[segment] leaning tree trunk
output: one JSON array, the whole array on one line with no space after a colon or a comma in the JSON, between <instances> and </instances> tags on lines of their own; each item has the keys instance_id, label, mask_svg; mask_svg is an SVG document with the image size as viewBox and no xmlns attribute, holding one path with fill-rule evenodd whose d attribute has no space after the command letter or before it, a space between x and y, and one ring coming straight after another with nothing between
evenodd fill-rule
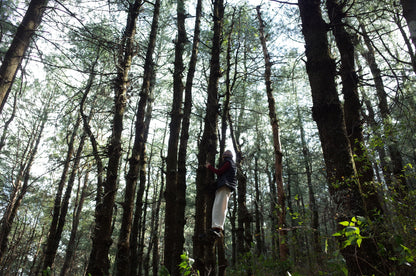
<instances>
[{"instance_id":1,"label":"leaning tree trunk","mask_svg":"<svg viewBox=\"0 0 416 276\"><path fill-rule=\"evenodd\" d=\"M217 134L218 112L218 85L221 74L220 64L221 38L223 24L224 8L223 0L215 0L213 3L213 33L211 53L210 70L207 92L208 96L206 108L206 113L204 121L204 129L200 144L198 156L198 166L196 174L196 184L197 192L196 196L195 223L193 242L193 253L196 260L195 267L200 271L201 275L207 275L208 272L213 270L213 259L212 248L206 248L202 242L198 240L198 236L204 232L210 224L211 220L209 206L211 206L214 198L214 194L208 192L208 186L214 182L214 175L205 168L204 166L207 161L214 165L218 139Z\"/></svg>"},{"instance_id":2,"label":"leaning tree trunk","mask_svg":"<svg viewBox=\"0 0 416 276\"><path fill-rule=\"evenodd\" d=\"M277 209L278 219L279 249L280 257L282 261L288 260L289 250L287 244L288 242L286 236L287 236L286 217L285 196L282 173L282 155L279 130L279 124L275 109L275 101L272 93L271 72L271 63L270 58L266 44L266 40L264 32L264 23L261 17L260 6L257 6L257 14L260 25L259 32L260 30L260 36L265 62L265 80L269 109L269 115L272 128L274 150L276 182L278 192L277 196L278 210Z\"/></svg>"},{"instance_id":3,"label":"leaning tree trunk","mask_svg":"<svg viewBox=\"0 0 416 276\"><path fill-rule=\"evenodd\" d=\"M95 227L93 231L92 242L92 247L87 272L93 275L109 275L110 262L108 256L110 246L112 243L111 235L112 229L112 218L117 186L119 163L121 155L121 136L123 128L123 120L127 99L128 74L130 70L132 59L135 53L134 38L136 31L136 23L140 8L143 1L137 0L132 4L130 4L128 14L126 27L122 39L120 47L120 54L117 67L117 76L115 82L114 93L115 91L114 100L115 100L111 139L107 149L109 159L107 167L106 178L104 182L104 193L101 202L97 203L95 215Z\"/></svg>"},{"instance_id":4,"label":"leaning tree trunk","mask_svg":"<svg viewBox=\"0 0 416 276\"><path fill-rule=\"evenodd\" d=\"M85 130L81 138L73 166L73 170L69 179L66 192L63 198L62 197L63 189L65 184L70 163L72 160L75 140L81 120L86 120L85 123L88 124L88 120L81 109L74 127L70 141L68 145L68 150L57 192L55 198L52 221L49 229L48 238L45 247L43 266L42 269L52 268L58 248L66 218L67 211L74 181L75 181L75 173L80 161L80 155L82 151L86 136ZM95 67L98 61L99 56L98 54L92 66L90 75L85 89L84 96L81 101L81 107L85 101L85 97L91 90L95 76Z\"/></svg>"},{"instance_id":5,"label":"leaning tree trunk","mask_svg":"<svg viewBox=\"0 0 416 276\"><path fill-rule=\"evenodd\" d=\"M0 67L0 113L1 113L14 80L16 73L28 48L32 38L42 19L43 13L49 0L32 0L29 5L25 15L21 23L18 28L10 46L4 57L2 64Z\"/></svg>"},{"instance_id":6,"label":"leaning tree trunk","mask_svg":"<svg viewBox=\"0 0 416 276\"><path fill-rule=\"evenodd\" d=\"M8 237L10 233L13 222L17 214L18 209L29 186L30 174L39 146L47 120L47 110L50 104L46 104L43 113L40 117L37 126L34 126L32 134L28 144L17 175L15 183L13 183L13 190L6 208L1 219L0 232L0 265L3 261L8 243Z\"/></svg>"},{"instance_id":7,"label":"leaning tree trunk","mask_svg":"<svg viewBox=\"0 0 416 276\"><path fill-rule=\"evenodd\" d=\"M185 9L183 0L176 0L177 24L177 38L175 41L175 56L173 78L173 95L170 126L169 125L170 133L168 143L168 151L166 161L167 171L165 197L166 202L165 213L165 234L164 257L164 264L171 275L180 275L179 266L180 263L184 240L183 236L178 236L179 228L184 226L182 222L185 218L180 218L176 216L178 171L178 151L182 114L182 107L184 87L182 77L184 69L183 58L184 47L187 40L185 25Z\"/></svg>"},{"instance_id":8,"label":"leaning tree trunk","mask_svg":"<svg viewBox=\"0 0 416 276\"><path fill-rule=\"evenodd\" d=\"M64 195L62 198L63 187L66 181L67 173L68 168L64 168L64 172L61 178L58 191L55 199L55 203L52 221L46 246L44 261L42 269L52 268L61 238L66 219L69 202L73 186L80 161L85 139L85 134L83 134L78 145L78 149L73 162L72 171L68 180L67 187ZM76 137L80 121L80 117L79 117L74 128L69 147L67 157L70 157L66 161L65 167L68 166L71 161L74 144L74 140Z\"/></svg>"},{"instance_id":9,"label":"leaning tree trunk","mask_svg":"<svg viewBox=\"0 0 416 276\"><path fill-rule=\"evenodd\" d=\"M403 162L401 154L398 147L398 142L393 132L394 127L392 121L391 115L387 98L388 98L383 81L381 72L376 61L374 50L372 43L363 24L360 24L362 34L367 50L363 55L369 67L374 79L375 88L378 100L378 106L383 122L384 135L391 161L391 169L387 169L388 172L392 170L394 178L392 182L387 182L388 187L396 200L401 201L406 197L408 191L407 182L403 172Z\"/></svg>"},{"instance_id":10,"label":"leaning tree trunk","mask_svg":"<svg viewBox=\"0 0 416 276\"><path fill-rule=\"evenodd\" d=\"M82 189L79 184L77 194L75 201L74 212L72 220L72 224L69 241L68 242L63 264L61 269L60 276L68 275L74 259L77 244L76 244L78 229L79 221L80 223L81 214L84 202L88 194L87 190L88 186L89 166L87 166L87 170L85 174Z\"/></svg>"}]
</instances>

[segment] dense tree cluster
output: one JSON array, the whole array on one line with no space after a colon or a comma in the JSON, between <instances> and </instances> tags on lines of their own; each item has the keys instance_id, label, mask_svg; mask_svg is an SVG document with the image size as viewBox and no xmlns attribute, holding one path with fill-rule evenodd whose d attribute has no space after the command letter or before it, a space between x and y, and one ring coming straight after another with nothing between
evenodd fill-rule
<instances>
[{"instance_id":1,"label":"dense tree cluster","mask_svg":"<svg viewBox=\"0 0 416 276\"><path fill-rule=\"evenodd\" d=\"M104 1L2 0L0 6L0 275L206 275L374 275L414 275L416 271L416 215L414 207L416 196L416 139L413 128L416 124L416 2L409 0L352 1L348 0L248 1L166 1L154 0ZM211 224L212 188L216 176L203 165L208 162L216 165L225 149L232 149L237 167L238 191L231 196L223 238L209 245L200 238Z\"/></svg>"}]
</instances>

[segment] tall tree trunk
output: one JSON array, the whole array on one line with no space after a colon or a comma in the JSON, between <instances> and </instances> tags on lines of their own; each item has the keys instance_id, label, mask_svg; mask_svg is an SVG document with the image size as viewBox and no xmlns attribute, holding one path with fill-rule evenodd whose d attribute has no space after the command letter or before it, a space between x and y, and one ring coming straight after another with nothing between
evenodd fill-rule
<instances>
[{"instance_id":1,"label":"tall tree trunk","mask_svg":"<svg viewBox=\"0 0 416 276\"><path fill-rule=\"evenodd\" d=\"M234 80L232 84L231 79L231 70L232 72L231 63L231 54L232 36L234 27L235 15L235 8L231 18L231 24L228 31L227 39L226 62L225 83L226 89L222 107L221 125L220 148L219 152L222 153L225 151L227 127L227 122L230 116L229 112L230 108L230 102L231 94L235 81L236 75L236 71L234 75ZM219 163L221 163L221 157L219 157ZM236 60L235 65L238 63Z\"/></svg>"},{"instance_id":2,"label":"tall tree trunk","mask_svg":"<svg viewBox=\"0 0 416 276\"><path fill-rule=\"evenodd\" d=\"M176 232L177 246L177 253L181 253L185 241L184 236L185 217L186 199L187 175L186 167L187 159L187 151L189 136L190 119L192 110L192 93L193 81L196 69L200 37L200 28L202 9L202 0L198 0L196 6L196 13L193 38L192 50L190 60L188 65L188 69L185 87L185 97L184 101L182 125L181 130L178 157L177 188L176 186L176 208L177 228Z\"/></svg>"},{"instance_id":3,"label":"tall tree trunk","mask_svg":"<svg viewBox=\"0 0 416 276\"><path fill-rule=\"evenodd\" d=\"M47 112L50 103L47 103L44 108L43 114L39 116L38 124L33 127L33 131L31 134L31 138L29 141L22 159L14 185L13 190L6 207L1 220L0 231L0 264L2 264L6 251L7 253L8 239L12 225L25 194L26 194L29 184L30 176L30 172L35 159L47 120Z\"/></svg>"},{"instance_id":4,"label":"tall tree trunk","mask_svg":"<svg viewBox=\"0 0 416 276\"><path fill-rule=\"evenodd\" d=\"M140 257L143 253L143 244L138 244L139 237L140 231L140 226L141 222L145 222L144 217L145 212L142 211L147 209L143 207L143 196L146 189L146 197L147 195L146 184L149 183L147 189L148 189L150 185L150 181L147 181L147 175L146 170L148 169L147 165L148 163L146 149L146 144L148 137L153 107L153 93L155 77L155 71L153 68L153 74L148 102L145 117L145 121L144 142L143 151L141 155L141 160L139 176L139 188L136 194L136 202L134 216L130 238L130 275L136 275L139 267L143 263L141 262L132 261L135 260L140 259ZM150 155L150 159L152 155L152 151Z\"/></svg>"},{"instance_id":5,"label":"tall tree trunk","mask_svg":"<svg viewBox=\"0 0 416 276\"><path fill-rule=\"evenodd\" d=\"M277 191L275 177L274 169L270 168L269 167L267 163L266 164L266 170L268 181L268 182L270 193L269 200L270 198L270 209L269 213L270 213L269 217L271 226L270 231L271 241L272 245L271 246L272 254L273 258L277 259L279 257L278 254L278 245L279 247L278 234L275 230L275 226L278 225L278 219L275 214L275 212L277 204Z\"/></svg>"},{"instance_id":6,"label":"tall tree trunk","mask_svg":"<svg viewBox=\"0 0 416 276\"><path fill-rule=\"evenodd\" d=\"M383 122L384 136L386 140L387 148L390 156L392 169L387 168L387 172L393 172L394 177L393 182L387 181L388 188L393 194L396 199L400 201L404 199L408 191L406 179L403 173L403 162L401 154L398 147L398 143L393 132L394 127L392 121L389 105L387 99L387 95L382 77L381 72L376 61L374 50L371 41L363 24L360 24L364 41L368 51L363 52L362 54L368 65L373 76L378 100L378 106ZM389 175L387 179L390 179Z\"/></svg>"},{"instance_id":7,"label":"tall tree trunk","mask_svg":"<svg viewBox=\"0 0 416 276\"><path fill-rule=\"evenodd\" d=\"M297 94L296 97L296 104L297 114L299 122L300 136L302 148L303 161L305 172L307 179L307 183L309 198L309 203L312 214L311 224L313 241L312 247L314 252L316 253L317 263L319 266L322 262L321 254L322 250L319 234L319 219L318 206L316 200L315 194L312 181L312 174L311 159L307 143L305 134L304 125L300 108L298 103Z\"/></svg>"},{"instance_id":8,"label":"tall tree trunk","mask_svg":"<svg viewBox=\"0 0 416 276\"><path fill-rule=\"evenodd\" d=\"M153 249L152 254L152 269L153 275L158 275L160 259L159 248L159 222L160 208L163 196L163 192L165 188L165 174L163 173L165 170L164 166L164 162L162 162L162 166L160 170L161 172L161 182L160 187L157 198L156 207L154 210L154 221L153 227L155 235L152 237L151 241ZM165 141L167 127L166 126L162 141ZM160 151L160 156L161 158L164 150L163 145ZM156 196L157 190L156 192L155 190L155 198Z\"/></svg>"},{"instance_id":9,"label":"tall tree trunk","mask_svg":"<svg viewBox=\"0 0 416 276\"><path fill-rule=\"evenodd\" d=\"M136 112L135 133L135 137L132 152L129 161L129 169L126 178L126 185L123 206L123 210L122 221L120 229L116 259L116 275L128 275L130 268L130 236L131 232L134 206L134 200L137 182L139 175L142 156L144 148L146 133L147 129L145 125L145 114L149 96L151 92L154 74L153 54L155 49L160 7L160 0L156 0L154 7L153 18L144 67L143 84L141 88L139 104ZM136 17L143 1L136 1L133 11Z\"/></svg>"},{"instance_id":10,"label":"tall tree trunk","mask_svg":"<svg viewBox=\"0 0 416 276\"><path fill-rule=\"evenodd\" d=\"M206 113L204 121L204 129L200 144L198 156L198 166L196 174L196 188L197 186L195 218L193 253L196 260L195 267L200 271L201 275L205 275L213 269L213 262L212 249L206 248L202 242L198 240L198 236L203 233L211 223L210 210L214 198L214 194L207 191L208 186L214 184L214 175L205 168L204 166L207 161L215 165L215 158L218 139L217 134L218 112L218 85L221 74L220 66L221 38L223 24L224 8L223 0L213 0L213 33L211 53L210 70L207 92L208 96L206 108Z\"/></svg>"},{"instance_id":11,"label":"tall tree trunk","mask_svg":"<svg viewBox=\"0 0 416 276\"><path fill-rule=\"evenodd\" d=\"M275 101L272 93L271 72L271 62L266 43L266 40L264 32L264 23L261 17L260 6L257 6L257 15L260 25L259 32L260 30L260 36L265 62L265 80L269 109L270 124L271 124L273 136L274 153L275 161L275 169L277 189L278 192L277 197L278 208L277 212L278 216L278 225L280 257L283 261L288 259L289 252L286 235L287 235L286 218L285 196L282 173L282 155L279 130L279 124L275 109Z\"/></svg>"},{"instance_id":12,"label":"tall tree trunk","mask_svg":"<svg viewBox=\"0 0 416 276\"><path fill-rule=\"evenodd\" d=\"M74 141L77 134L81 118L79 117L77 120L73 130L71 140L68 146L68 150L67 159L64 161L68 164L64 164L64 171L62 174L55 200L52 222L49 231L49 235L46 244L45 255L42 270L46 270L48 267L52 269L58 247L61 240L62 233L65 223L68 210L69 200L71 196L72 188L75 181L76 172L77 173L82 151L84 147L85 135L82 135L73 164L71 173L64 196L62 197L63 190L67 177L68 168L71 161L74 148Z\"/></svg>"},{"instance_id":13,"label":"tall tree trunk","mask_svg":"<svg viewBox=\"0 0 416 276\"><path fill-rule=\"evenodd\" d=\"M111 236L112 230L112 221L115 196L117 191L118 173L121 154L121 136L123 128L123 120L127 99L126 91L129 81L128 77L134 52L134 38L136 31L136 23L140 8L143 1L137 0L134 3L129 5L126 27L122 39L120 47L120 54L117 67L117 76L115 81L114 94L114 110L111 139L108 148L109 161L107 166L106 179L104 182L104 193L101 202L97 203L95 215L95 225L92 238L92 247L87 272L97 276L109 274L110 263L108 256L109 249L112 242Z\"/></svg>"},{"instance_id":14,"label":"tall tree trunk","mask_svg":"<svg viewBox=\"0 0 416 276\"><path fill-rule=\"evenodd\" d=\"M229 114L227 114L230 127L230 132L231 138L236 156L236 161L237 171L236 175L238 186L237 209L237 214L238 216L236 234L237 251L240 256L246 256L250 251L253 240L252 238L251 227L252 216L251 216L246 204L247 200L247 178L242 169L243 155L241 150L241 146L238 140L239 134L234 129L232 121ZM247 267L250 274L251 272L251 267Z\"/></svg>"},{"instance_id":15,"label":"tall tree trunk","mask_svg":"<svg viewBox=\"0 0 416 276\"><path fill-rule=\"evenodd\" d=\"M2 64L0 67L0 114L2 111L5 103L14 80L16 73L29 46L31 40L42 19L44 11L49 0L32 0L30 3L21 23L18 28L10 46L4 57Z\"/></svg>"},{"instance_id":16,"label":"tall tree trunk","mask_svg":"<svg viewBox=\"0 0 416 276\"><path fill-rule=\"evenodd\" d=\"M363 194L364 207L371 219L380 219L373 214L379 216L379 212L383 213L374 182L374 177L372 165L365 147L363 133L363 128L361 116L361 105L358 93L358 77L355 70L355 49L351 37L345 29L345 25L343 21L345 14L343 11L343 6L339 4L337 0L328 0L326 3L331 24L336 43L341 55L341 68L340 70L342 82L342 92L344 96L344 113L347 133L350 143L352 151L355 157L354 162L357 170L360 187Z\"/></svg>"},{"instance_id":17,"label":"tall tree trunk","mask_svg":"<svg viewBox=\"0 0 416 276\"><path fill-rule=\"evenodd\" d=\"M0 139L0 153L6 144L6 139L9 132L9 127L11 123L14 119L16 115L18 98L18 93L16 93L15 97L14 95L12 110L9 119L5 120L4 125L2 128L2 133ZM22 88L22 82L20 89Z\"/></svg>"},{"instance_id":18,"label":"tall tree trunk","mask_svg":"<svg viewBox=\"0 0 416 276\"><path fill-rule=\"evenodd\" d=\"M153 239L159 239L158 231L158 227L154 227L157 223L159 219L159 213L160 205L155 205L161 201L158 195L162 195L162 191L158 193L156 185L153 193L153 197L158 199L152 203L148 203L149 191L150 185L147 186L143 206L143 210L147 209L148 205L151 205L151 211L150 231L152 234L150 238L149 245L145 256L144 249L145 248L144 241L144 235L146 231L146 216L147 212L145 210L141 217L142 219L142 223L140 242L138 255L135 259L143 260L139 265L139 273L132 273L129 275L141 275L141 269L144 270L144 274L145 276L149 275L150 263L150 257L154 244ZM147 181L150 184L151 180L150 176L152 175L150 165L147 169L147 174L143 167L140 177L141 183L146 182L146 178L148 178ZM154 146L152 141L151 150L149 156L149 162L151 162ZM160 179L158 178L159 172L156 179ZM157 220L157 222L154 221ZM131 259L134 260L134 258Z\"/></svg>"},{"instance_id":19,"label":"tall tree trunk","mask_svg":"<svg viewBox=\"0 0 416 276\"><path fill-rule=\"evenodd\" d=\"M322 18L319 2L311 0L299 0L299 6L302 23L302 30L305 40L307 61L306 66L312 91L313 105L313 117L317 124L324 156L329 187L329 191L336 205L337 221L351 220L352 216L362 216L366 214L361 194L357 175L352 158L352 154L346 130L344 118L335 83L336 66L334 61L329 54L329 47L327 37L328 26ZM341 248L341 252L345 258L349 272L353 275L380 273L377 267L382 268L383 264L378 257L372 241L364 241L360 248L352 246Z\"/></svg>"},{"instance_id":20,"label":"tall tree trunk","mask_svg":"<svg viewBox=\"0 0 416 276\"><path fill-rule=\"evenodd\" d=\"M64 259L64 263L61 269L60 276L68 275L74 259L76 248L77 242L76 244L78 227L80 221L81 215L82 210L85 199L87 197L87 193L88 181L89 171L86 171L84 179L82 189L79 184L77 194L75 201L74 213L73 214L72 224L70 236L67 246L67 248ZM89 166L87 169L89 170Z\"/></svg>"},{"instance_id":21,"label":"tall tree trunk","mask_svg":"<svg viewBox=\"0 0 416 276\"><path fill-rule=\"evenodd\" d=\"M411 38L414 45L416 46L416 2L413 0L400 0L403 10L403 15L405 18L407 22L409 29Z\"/></svg>"},{"instance_id":22,"label":"tall tree trunk","mask_svg":"<svg viewBox=\"0 0 416 276\"><path fill-rule=\"evenodd\" d=\"M264 239L264 231L263 227L264 221L262 209L261 198L261 189L260 185L259 172L260 168L258 163L259 159L257 155L254 158L255 167L254 168L254 172L255 194L255 231L254 235L256 240L256 252L257 256L261 256L266 250ZM259 150L257 152L261 152ZM259 146L258 144L258 150Z\"/></svg>"},{"instance_id":23,"label":"tall tree trunk","mask_svg":"<svg viewBox=\"0 0 416 276\"><path fill-rule=\"evenodd\" d=\"M166 203L165 212L165 233L164 256L164 264L171 275L180 275L179 267L184 241L183 235L179 236L179 228L184 228L183 219L176 216L181 214L177 213L178 171L178 151L182 114L182 107L184 87L182 77L184 69L183 58L184 47L187 40L185 25L185 9L183 0L176 0L177 24L177 37L175 41L175 56L173 78L173 95L170 126L169 125L170 133L168 144L167 163L167 172L165 196Z\"/></svg>"}]
</instances>

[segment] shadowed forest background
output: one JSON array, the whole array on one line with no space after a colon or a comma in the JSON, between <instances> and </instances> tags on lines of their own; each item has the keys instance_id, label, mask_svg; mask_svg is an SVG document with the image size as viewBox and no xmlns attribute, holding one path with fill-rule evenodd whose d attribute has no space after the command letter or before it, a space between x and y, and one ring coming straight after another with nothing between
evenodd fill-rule
<instances>
[{"instance_id":1,"label":"shadowed forest background","mask_svg":"<svg viewBox=\"0 0 416 276\"><path fill-rule=\"evenodd\" d=\"M307 0L269 1L111 0L107 1L1 0L0 5L0 235L0 275L198 275L396 275L415 275L416 237L415 189L416 139L416 2L411 0ZM203 166L207 161L218 166L222 152L232 149L237 166L238 191L231 196L223 239L210 246L198 239L210 226L213 193L209 188L215 181L215 176Z\"/></svg>"}]
</instances>

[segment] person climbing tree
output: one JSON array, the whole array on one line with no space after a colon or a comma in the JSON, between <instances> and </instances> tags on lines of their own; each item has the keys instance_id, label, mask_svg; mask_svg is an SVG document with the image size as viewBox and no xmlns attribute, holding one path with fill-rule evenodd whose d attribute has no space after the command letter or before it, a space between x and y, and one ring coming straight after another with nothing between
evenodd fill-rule
<instances>
[{"instance_id":1,"label":"person climbing tree","mask_svg":"<svg viewBox=\"0 0 416 276\"><path fill-rule=\"evenodd\" d=\"M224 224L227 211L229 196L230 198L231 193L235 191L236 187L236 166L233 160L233 155L230 150L226 150L222 155L223 161L219 168L219 169L214 168L208 161L205 166L207 168L216 174L218 178L215 184L215 197L212 209L212 225L208 235L213 237L215 239L223 237Z\"/></svg>"}]
</instances>

